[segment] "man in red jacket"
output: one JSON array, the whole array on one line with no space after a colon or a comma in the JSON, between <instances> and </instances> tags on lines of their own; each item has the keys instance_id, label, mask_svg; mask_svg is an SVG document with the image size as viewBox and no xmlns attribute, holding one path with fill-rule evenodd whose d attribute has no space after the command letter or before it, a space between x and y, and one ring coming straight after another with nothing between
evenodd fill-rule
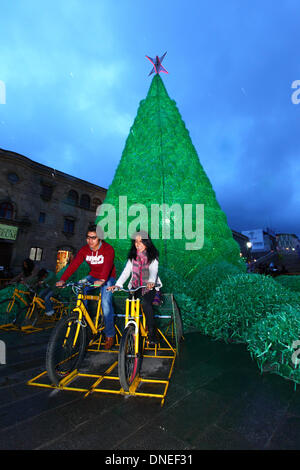
<instances>
[{"instance_id":1,"label":"man in red jacket","mask_svg":"<svg viewBox=\"0 0 300 470\"><path fill-rule=\"evenodd\" d=\"M113 247L104 241L98 238L96 225L90 225L86 234L87 244L81 248L76 256L56 284L57 287L62 287L70 276L76 271L83 261L87 262L91 268L89 274L85 278L101 288L101 301L105 324L105 337L106 335L105 349L110 349L114 343L115 330L114 323L114 312L112 300L112 292L107 291L107 288L115 284L116 271L114 264L114 251ZM92 290L88 289L84 292L87 294Z\"/></svg>"}]
</instances>

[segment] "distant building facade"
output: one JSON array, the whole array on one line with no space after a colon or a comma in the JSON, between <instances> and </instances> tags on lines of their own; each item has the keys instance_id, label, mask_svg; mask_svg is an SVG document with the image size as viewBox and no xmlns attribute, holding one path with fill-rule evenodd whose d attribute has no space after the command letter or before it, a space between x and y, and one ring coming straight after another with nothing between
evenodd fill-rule
<instances>
[{"instance_id":1,"label":"distant building facade","mask_svg":"<svg viewBox=\"0 0 300 470\"><path fill-rule=\"evenodd\" d=\"M300 248L300 242L298 238L295 234L279 233L277 235L276 233L277 247L278 251L295 251L299 246Z\"/></svg>"},{"instance_id":2,"label":"distant building facade","mask_svg":"<svg viewBox=\"0 0 300 470\"><path fill-rule=\"evenodd\" d=\"M85 235L88 224L95 221L97 207L101 205L106 195L106 189L33 161L26 157L10 151L0 149L0 161L1 165L0 182L0 266L7 270L11 270L13 274L20 272L23 260L30 257L39 266L56 271L60 270L68 261L72 253L76 252L85 242Z\"/></svg>"},{"instance_id":3,"label":"distant building facade","mask_svg":"<svg viewBox=\"0 0 300 470\"><path fill-rule=\"evenodd\" d=\"M265 230L261 229L254 229L256 230L242 231L242 234L249 238L252 245L252 253L262 252L262 253L276 250L276 235L272 230L268 229Z\"/></svg>"}]
</instances>

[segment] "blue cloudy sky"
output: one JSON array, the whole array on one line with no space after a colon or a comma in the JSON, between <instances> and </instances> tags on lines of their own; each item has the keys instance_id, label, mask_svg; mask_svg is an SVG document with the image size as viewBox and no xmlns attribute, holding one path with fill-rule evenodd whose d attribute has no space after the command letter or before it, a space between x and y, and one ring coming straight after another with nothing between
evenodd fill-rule
<instances>
[{"instance_id":1,"label":"blue cloudy sky","mask_svg":"<svg viewBox=\"0 0 300 470\"><path fill-rule=\"evenodd\" d=\"M271 227L276 231L300 234L300 106L292 102L292 83L300 78L300 4L297 0L33 0L1 0L0 79L6 86L6 104L0 104L0 147L17 152L54 168L105 187L109 187L121 156L128 133L136 115L140 100L145 98L152 78L147 76L152 66L144 56L167 53L163 64L170 73L162 76L170 97L175 100L198 153L200 161L214 188L218 201L227 216L230 227L237 230Z\"/></svg>"}]
</instances>

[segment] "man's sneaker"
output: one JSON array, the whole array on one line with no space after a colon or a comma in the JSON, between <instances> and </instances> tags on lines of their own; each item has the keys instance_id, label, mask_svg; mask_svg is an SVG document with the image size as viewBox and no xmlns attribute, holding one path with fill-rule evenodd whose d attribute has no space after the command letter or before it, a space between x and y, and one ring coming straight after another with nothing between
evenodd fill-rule
<instances>
[{"instance_id":1,"label":"man's sneaker","mask_svg":"<svg viewBox=\"0 0 300 470\"><path fill-rule=\"evenodd\" d=\"M112 345L113 347L114 341L114 337L106 337L105 346L103 347L107 350L111 349Z\"/></svg>"},{"instance_id":2,"label":"man's sneaker","mask_svg":"<svg viewBox=\"0 0 300 470\"><path fill-rule=\"evenodd\" d=\"M44 313L46 314L44 315L51 316L55 313L54 310L51 310Z\"/></svg>"}]
</instances>

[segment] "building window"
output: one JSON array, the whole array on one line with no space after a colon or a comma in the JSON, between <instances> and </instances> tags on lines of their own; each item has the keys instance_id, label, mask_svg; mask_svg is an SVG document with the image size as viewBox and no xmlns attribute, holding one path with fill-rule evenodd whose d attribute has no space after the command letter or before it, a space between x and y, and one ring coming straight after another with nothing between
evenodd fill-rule
<instances>
[{"instance_id":1,"label":"building window","mask_svg":"<svg viewBox=\"0 0 300 470\"><path fill-rule=\"evenodd\" d=\"M34 261L41 261L43 252L43 249L38 247L33 247L30 249L30 253L29 258Z\"/></svg>"},{"instance_id":2,"label":"building window","mask_svg":"<svg viewBox=\"0 0 300 470\"><path fill-rule=\"evenodd\" d=\"M13 207L11 203L8 202L4 202L0 204L0 217L7 219L12 219L13 217Z\"/></svg>"},{"instance_id":3,"label":"building window","mask_svg":"<svg viewBox=\"0 0 300 470\"><path fill-rule=\"evenodd\" d=\"M98 207L102 204L102 201L98 198L93 198L92 205L92 209L96 211Z\"/></svg>"},{"instance_id":4,"label":"building window","mask_svg":"<svg viewBox=\"0 0 300 470\"><path fill-rule=\"evenodd\" d=\"M41 185L42 187L40 195L42 199L46 200L47 201L51 200L53 191L53 187L50 185L49 185L42 183Z\"/></svg>"},{"instance_id":5,"label":"building window","mask_svg":"<svg viewBox=\"0 0 300 470\"><path fill-rule=\"evenodd\" d=\"M75 206L78 205L78 193L74 190L70 190L67 197L67 202L70 204Z\"/></svg>"},{"instance_id":6,"label":"building window","mask_svg":"<svg viewBox=\"0 0 300 470\"><path fill-rule=\"evenodd\" d=\"M80 205L82 208L89 209L90 207L90 198L87 194L83 194L80 199Z\"/></svg>"},{"instance_id":7,"label":"building window","mask_svg":"<svg viewBox=\"0 0 300 470\"><path fill-rule=\"evenodd\" d=\"M73 234L74 232L75 227L75 223L74 219L69 218L65 218L64 221L64 232L69 234Z\"/></svg>"},{"instance_id":8,"label":"building window","mask_svg":"<svg viewBox=\"0 0 300 470\"><path fill-rule=\"evenodd\" d=\"M12 172L8 174L7 177L10 182L14 184L18 182L19 180L19 178L17 174L16 173L12 173Z\"/></svg>"},{"instance_id":9,"label":"building window","mask_svg":"<svg viewBox=\"0 0 300 470\"><path fill-rule=\"evenodd\" d=\"M45 223L46 217L46 213L42 212L40 212L39 217L39 223Z\"/></svg>"}]
</instances>

